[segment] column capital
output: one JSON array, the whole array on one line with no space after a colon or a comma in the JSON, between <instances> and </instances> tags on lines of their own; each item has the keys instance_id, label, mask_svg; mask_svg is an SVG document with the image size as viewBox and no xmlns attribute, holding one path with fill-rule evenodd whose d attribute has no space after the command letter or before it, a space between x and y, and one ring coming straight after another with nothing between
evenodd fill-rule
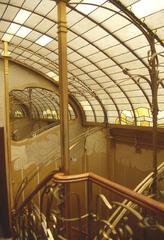
<instances>
[{"instance_id":1,"label":"column capital","mask_svg":"<svg viewBox=\"0 0 164 240\"><path fill-rule=\"evenodd\" d=\"M8 47L8 42L7 41L3 41L3 57L5 58L9 58Z\"/></svg>"}]
</instances>

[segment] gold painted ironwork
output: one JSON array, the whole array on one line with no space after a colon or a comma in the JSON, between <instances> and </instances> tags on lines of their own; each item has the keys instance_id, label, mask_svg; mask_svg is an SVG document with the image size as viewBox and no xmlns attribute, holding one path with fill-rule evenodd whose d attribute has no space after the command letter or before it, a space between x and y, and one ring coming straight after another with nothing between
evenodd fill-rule
<instances>
[{"instance_id":1,"label":"gold painted ironwork","mask_svg":"<svg viewBox=\"0 0 164 240\"><path fill-rule=\"evenodd\" d=\"M76 239L88 239L103 240L107 239L114 240L131 240L136 239L136 235L144 236L144 240L148 239L153 230L155 233L155 240L157 237L161 240L164 233L164 227L162 224L164 213L164 208L163 204L139 194L136 193L124 187L91 173L86 173L86 174L67 176L60 174L51 175L49 178L45 179L38 189L33 192L31 196L20 206L18 206L13 213L13 232L14 240L23 239L31 240L36 239L63 239L67 240ZM80 192L77 188L77 192L70 192L68 196L64 195L64 185L71 185L71 190L73 185L78 183L83 184L89 183L89 199L86 194L85 198L89 202L90 206L85 213L83 207L84 203L80 197ZM74 216L70 216L70 218L66 218L63 211L67 198L76 200L71 204L71 200L69 207L74 206ZM69 229L71 238L67 238L66 233L66 223L71 222L71 228ZM41 192L41 196L39 205L35 200L35 197L38 192ZM124 211L119 220L115 222L111 217L112 216L117 217L120 212ZM127 201L121 201L126 197ZM91 227L92 228L88 230L87 225ZM77 205L77 209L75 212L75 205ZM97 186L100 190L96 190ZM90 221L90 225L86 224Z\"/></svg>"}]
</instances>

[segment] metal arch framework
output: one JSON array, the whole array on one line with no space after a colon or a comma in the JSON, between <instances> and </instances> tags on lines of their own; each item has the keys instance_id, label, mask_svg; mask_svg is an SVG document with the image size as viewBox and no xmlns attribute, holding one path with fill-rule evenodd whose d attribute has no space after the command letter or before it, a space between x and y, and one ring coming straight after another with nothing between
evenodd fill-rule
<instances>
[{"instance_id":1,"label":"metal arch framework","mask_svg":"<svg viewBox=\"0 0 164 240\"><path fill-rule=\"evenodd\" d=\"M11 60L14 62L16 62L21 65L28 67L30 69L35 70L27 65L22 64L21 62L17 61L13 60L15 61ZM40 74L47 78L49 77L40 72L37 72ZM81 107L80 110L83 112L81 114L84 116L85 116L84 111ZM76 98L75 97L73 98L77 105L78 102ZM89 103L89 101L84 94L83 95L87 100ZM100 104L102 108L104 107L102 103ZM58 84L56 84L50 79L55 85L57 87L56 85ZM93 108L92 104L90 104L92 108L93 110ZM77 87L76 89L79 91L79 90ZM113 102L115 105L114 101ZM84 117L82 118L85 119ZM82 90L81 93L82 94ZM72 85L73 87L73 84ZM88 92L89 94L89 91Z\"/></svg>"},{"instance_id":2,"label":"metal arch framework","mask_svg":"<svg viewBox=\"0 0 164 240\"><path fill-rule=\"evenodd\" d=\"M151 45L151 39L149 38L149 34L152 34L155 40L156 39L164 48L164 44L155 33L153 33L147 25L139 19L130 11L118 0L108 0L112 3L126 14L139 29L144 33L148 40ZM141 27L142 25L142 29Z\"/></svg>"},{"instance_id":3,"label":"metal arch framework","mask_svg":"<svg viewBox=\"0 0 164 240\"><path fill-rule=\"evenodd\" d=\"M121 9L128 17L128 21L129 19L133 20L131 22L139 25L140 27L140 24L145 28L147 32L151 32L151 31L146 25L146 24L141 21L137 18L136 19L135 15L126 8L118 1L109 1L112 3L117 6L117 8ZM22 8L23 4L20 6L16 6L12 4L8 3L7 2L7 6L13 6L19 8L25 9L28 10L27 8ZM149 104L150 108L151 106L150 101L148 101L149 99L144 90L142 91ZM42 17L44 16L40 14L35 12L36 6L33 10L32 12ZM47 17L48 12L45 17L45 19L47 19L51 21L54 23L54 21L52 21L53 20ZM158 37L153 33L156 38L157 39ZM34 54L35 55L37 53L32 52L32 54ZM161 43L160 39L157 40L160 42L161 45ZM18 46L19 47L20 47L21 41ZM46 48L44 49L46 49L50 51L50 49ZM118 67L119 65L119 64L115 62L117 65ZM133 81L137 84L137 83L134 79ZM137 86L141 89L140 85ZM33 30L34 30L36 31L37 30L33 28ZM122 45L125 43L121 42ZM104 7L99 5L98 5L100 7ZM118 86L116 82L115 84L117 86ZM22 26L25 26L23 23ZM81 4L83 3L79 3L77 4ZM85 17L89 17L87 16L85 15ZM93 45L91 42L89 43ZM101 69L99 68L99 70L103 70ZM133 75L131 78L133 79ZM118 115L121 113L118 111L119 114ZM5 21L4 19L1 20ZM72 30L70 29L69 29L70 31ZM86 41L88 40L86 39L85 39ZM45 60L48 61L48 59ZM141 61L143 60L141 59L140 59ZM42 64L40 63L39 63L40 65ZM126 99L128 97L127 95ZM122 16L125 17L127 16ZM95 23L97 24L96 21ZM131 51L133 52L132 49ZM73 4L72 2L71 4ZM92 5L91 3L90 5ZM95 5L94 3L93 5ZM40 33L42 33L41 31ZM75 34L77 34L76 32ZM69 3L68 4L69 6ZM80 13L81 15L81 12ZM22 40L23 42L23 39ZM42 55L41 56L42 58ZM109 58L109 55L108 56Z\"/></svg>"},{"instance_id":4,"label":"metal arch framework","mask_svg":"<svg viewBox=\"0 0 164 240\"><path fill-rule=\"evenodd\" d=\"M136 58L144 64L149 71L149 66L144 63L140 57L136 54L125 44L117 37L113 34L107 29L101 25L101 28L107 32L115 38L125 47L132 53L134 54ZM108 56L116 65L120 67L124 74L124 68L116 61L112 58L106 53L104 52L99 48L92 42L92 43L87 40L87 39L80 36L82 38L86 40L87 41L104 54ZM151 109L151 103L147 96L145 92L142 88L135 80L133 76L129 73L129 77L135 82L140 89L147 100L148 103ZM98 22L97 22L91 18L87 15L86 15L79 11L75 8L70 6L70 4L68 4L68 7L74 10L80 14L87 18L91 21L98 25ZM98 4L86 3L71 3L71 5L76 4L80 4L89 5L98 6L107 10L108 10L112 11L116 13L116 11L112 10L102 6L96 5ZM133 108L132 106L133 116L134 115L135 123L136 125L136 119L135 112ZM148 34L147 36L145 31L145 37L148 38L149 42L150 44L151 42L149 36ZM161 42L158 37L154 34L152 35L156 36L156 39ZM130 103L130 99L126 94L126 97ZM127 19L126 17L119 13L118 14ZM130 19L127 20L131 21L132 24L134 22ZM145 79L148 83L149 84L151 83L146 79ZM143 30L144 29L140 28L139 29L143 32ZM74 32L75 34L79 36L78 34ZM131 102L130 105L133 106L133 105ZM150 28L149 31L150 32L151 32ZM125 92L122 90L121 88L122 92ZM103 70L101 69L100 69L101 71ZM119 85L117 84L116 84L117 86ZM137 26L138 28L138 25ZM148 27L147 28L148 30Z\"/></svg>"},{"instance_id":5,"label":"metal arch framework","mask_svg":"<svg viewBox=\"0 0 164 240\"><path fill-rule=\"evenodd\" d=\"M73 10L84 16L86 18L93 22L97 25L100 25L102 29L109 33L109 34L125 47L129 51L140 61L141 61L143 65L147 68L148 68L148 65L135 53L134 53L132 49L128 46L119 38L110 31L100 24L95 20L91 18L87 15L86 15L83 13L79 11L75 8L70 5L77 4L77 3L70 3L72 4L68 4L68 7ZM109 8L99 5L90 3L78 3L80 5L84 4L85 5L90 5L99 7L109 11L115 12L114 13L119 15L126 19L132 23L132 21L130 21L130 19L118 12ZM117 64L119 65L118 62Z\"/></svg>"},{"instance_id":6,"label":"metal arch framework","mask_svg":"<svg viewBox=\"0 0 164 240\"><path fill-rule=\"evenodd\" d=\"M92 89L83 82L78 79L78 81L75 79L74 78L71 84L74 88L79 91L79 89L75 86L73 82L76 82L84 88L84 90L87 90L90 95L91 96L95 97L95 98L99 103L103 110L104 116L104 122L106 125L107 121L107 113L105 107L100 99L95 93L96 92L92 91ZM92 107L93 112L95 112L93 107L89 100L86 100L90 103L91 109ZM117 110L117 104L116 106L114 101L113 101L111 96L109 96L112 101L114 104ZM82 91L80 89L81 96L82 94L84 98L86 98ZM96 116L95 114L95 118L96 120ZM69 83L70 85L70 82ZM71 91L70 92L71 94ZM118 112L119 114L119 111Z\"/></svg>"},{"instance_id":7,"label":"metal arch framework","mask_svg":"<svg viewBox=\"0 0 164 240\"><path fill-rule=\"evenodd\" d=\"M100 83L99 83L92 77L86 72L81 69L73 63L71 61L71 64L75 65L77 67L87 75L91 78L90 79L94 80L98 85L102 87L102 88L112 101L113 102L117 110L119 118L120 120L120 112L118 108L119 107L116 107L117 105L112 97L109 92L108 92L103 88ZM110 76L106 73L101 69L98 69L102 71L103 71L104 74L108 77ZM96 98L98 99L99 99L99 103L100 101L101 103L100 99L98 97L98 95L97 97L95 91L94 93ZM133 107L132 110L135 117L135 113ZM93 64L95 65L92 61L88 59L88 61L89 61ZM119 84L116 83L116 85L120 88ZM123 94L126 95L124 91L122 89ZM81 55L83 58L83 55L79 53L77 54ZM126 96L126 97L128 100L130 102L129 98ZM132 107L132 103L130 103L131 107ZM83 83L80 79L78 80L82 82L83 85ZM102 102L100 105L103 106ZM106 115L106 114L104 111L104 115ZM113 82L114 83L115 83L114 79ZM105 110L104 107L102 108ZM23 47L20 48L23 49ZM40 64L40 65L44 66L41 64ZM71 75L73 75L72 72ZM71 49L73 50L72 47ZM28 51L30 51L29 49ZM106 53L105 55L107 55ZM50 63L50 60L49 61ZM76 77L77 79L77 76Z\"/></svg>"},{"instance_id":8,"label":"metal arch framework","mask_svg":"<svg viewBox=\"0 0 164 240\"><path fill-rule=\"evenodd\" d=\"M37 107L33 104L34 109L32 110L34 110L33 115L34 118L39 118L38 115L39 117L39 113ZM16 101L19 101L19 105L24 106L28 109L28 106L26 104L22 103L20 99L18 97L14 96L14 99L15 97ZM28 111L28 116L29 114L29 109ZM13 104L13 103L12 102L12 104ZM31 114L32 114L32 113L31 112Z\"/></svg>"},{"instance_id":9,"label":"metal arch framework","mask_svg":"<svg viewBox=\"0 0 164 240\"><path fill-rule=\"evenodd\" d=\"M101 84L100 84L90 76L89 75L88 73L81 69L73 63L71 61L70 63L74 65L81 70L86 74L100 86L102 87ZM96 98L100 100L97 101L99 101L101 106L104 110L104 115L106 119L106 113L105 109L98 96L97 97L95 92L95 94ZM106 93L110 98L116 107L117 104L114 101L114 100L107 91L105 91ZM118 116L120 116L120 111L118 111L118 106L117 108ZM35 55L35 53L29 50L27 51L30 52ZM88 62L89 60L93 65L94 63L90 60L88 58ZM24 50L26 49L21 46L20 48ZM73 48L69 47L71 49L74 51L76 51ZM78 53L80 55L83 57L85 57L82 54ZM89 42L91 45L91 41L90 43L86 38L85 40ZM103 70L97 67L98 69L102 71ZM105 75L106 75L111 78L109 75L108 76L106 72ZM15 48L21 45L19 43L19 45L15 47ZM100 51L102 50L98 49L98 47L96 47L96 48ZM46 60L50 62L49 58L48 60L47 58ZM2 19L4 20L2 21L8 21L6 20ZM32 41L28 40L29 41L32 43ZM40 57L43 57L41 54ZM39 64L43 66L41 63ZM80 79L78 80L82 82ZM39 31L34 30L37 32ZM77 32L76 35L78 35ZM12 45L14 45L13 43ZM105 55L107 55L106 53ZM50 70L52 70L51 68ZM21 54L20 55L21 57ZM76 77L77 79L77 76Z\"/></svg>"},{"instance_id":10,"label":"metal arch framework","mask_svg":"<svg viewBox=\"0 0 164 240\"><path fill-rule=\"evenodd\" d=\"M119 1L117 0L109 0L109 2L110 2L125 13L128 16L125 16L120 13L113 10L100 5L95 4L91 3L81 3L75 2L70 4L80 4L91 5L103 8L107 10L112 11L116 13L130 21L130 22L134 24L144 33L146 37L148 37L147 32L152 33L155 39L163 46L164 46L164 43L160 40L158 36L149 29L145 23L140 20L130 11ZM141 61L143 60L136 54L122 41L114 35L111 35L115 38L131 52ZM16 7L29 11L29 9L22 7L23 5L23 3L21 7L20 6L16 6L10 3L6 3L6 4L0 1L0 3L5 5L10 6ZM71 8L83 15L83 16L87 17L89 17L84 14L78 11L74 8L70 6L69 2L68 0L67 6ZM58 23L49 18L45 16L49 13L47 13L44 17L44 18L57 24ZM30 12L34 13L39 16L43 17L44 16L40 14L35 12L36 6L34 10ZM142 63L147 67L148 67L143 61ZM36 28L30 28L33 30ZM53 1L56 2L56 0ZM145 27L146 31L144 29ZM112 34L111 31L110 34ZM95 22L97 25L96 21ZM140 27L142 26L143 28ZM107 31L109 32L108 29ZM92 20L93 22L93 19ZM23 24L22 25L23 27ZM23 39L22 40L23 42Z\"/></svg>"},{"instance_id":11,"label":"metal arch framework","mask_svg":"<svg viewBox=\"0 0 164 240\"><path fill-rule=\"evenodd\" d=\"M85 116L84 111L81 107L81 106L75 97L69 94L70 102L71 107L72 105L75 106L71 108L74 110L75 115L77 115L75 107L76 109L77 107L78 105L78 109L80 110L80 113L82 117L82 119L86 119L83 117ZM42 73L44 72L41 72L35 69L35 72L36 72L40 75L44 77L50 81L51 81L56 90L55 93L58 96L59 95L58 90L58 84L53 81L52 80L52 79L45 74ZM18 61L18 60L11 59L9 60L20 65L27 68L28 69L34 71L34 68L33 68L30 66L26 64L22 64L24 63ZM49 91L51 90L47 89L45 89Z\"/></svg>"},{"instance_id":12,"label":"metal arch framework","mask_svg":"<svg viewBox=\"0 0 164 240\"><path fill-rule=\"evenodd\" d=\"M50 97L48 99L50 103L54 106L56 113L59 119L59 110L56 109L58 108L55 106L57 105L59 109L59 102L51 95L47 96ZM46 96L48 93L49 92L46 92ZM42 89L43 91L46 89Z\"/></svg>"},{"instance_id":13,"label":"metal arch framework","mask_svg":"<svg viewBox=\"0 0 164 240\"><path fill-rule=\"evenodd\" d=\"M43 101L39 104L39 100L41 99L41 93L44 98L45 94L41 92L39 92L39 88L41 90L45 90L49 92L50 91L43 88L33 87L34 88L30 87L31 88L26 88L22 91L23 90L13 90L11 93L12 96L19 101L19 103L23 105L23 104L28 108L29 108L28 103L29 105L29 102L25 102L24 99L24 97L27 98L27 92L24 91L27 91L29 89L33 89L36 91L32 94L35 95L33 99L32 100L31 104L32 104L34 108L37 113L37 117L36 116L34 117L39 118L44 117L39 114L41 113L48 108L52 110L51 111L53 110L52 107L54 108L58 116L59 116L59 110L57 110L55 104L59 105L59 104L56 100L52 102L51 97L53 96L49 95L47 99L46 97L47 102ZM24 95L23 100L21 95ZM20 96L16 96L18 95L18 91ZM74 112L74 108L72 108L73 110ZM71 118L71 113L70 116Z\"/></svg>"},{"instance_id":14,"label":"metal arch framework","mask_svg":"<svg viewBox=\"0 0 164 240\"><path fill-rule=\"evenodd\" d=\"M14 117L13 114L15 111L15 110L19 110L20 109L23 114L24 117L28 115L28 113L29 115L28 110L26 106L22 104L20 100L16 98L16 96L11 95L9 96L13 99L12 100L10 98L10 101L12 101L12 104L14 101L14 108L15 106L14 111L11 107L11 118ZM13 104L12 105L13 108Z\"/></svg>"},{"instance_id":15,"label":"metal arch framework","mask_svg":"<svg viewBox=\"0 0 164 240\"><path fill-rule=\"evenodd\" d=\"M38 101L34 100L32 103L32 104L35 108L37 112L38 116L36 117L39 118L41 117L40 112L43 112L44 108L45 110L44 105L45 107L44 103L40 104L38 104ZM21 94L25 94L23 95L27 96L25 92L20 90L16 90L21 92ZM40 110L41 111L38 110L39 108ZM26 104L28 104L27 102ZM22 103L23 105L23 102Z\"/></svg>"},{"instance_id":16,"label":"metal arch framework","mask_svg":"<svg viewBox=\"0 0 164 240\"><path fill-rule=\"evenodd\" d=\"M127 49L128 47L128 49L131 53L136 54L127 46L119 39L116 40L120 41L120 43L126 47ZM52 21L52 20L46 17L45 16L44 18L50 21ZM137 58L141 61L143 60L136 55ZM106 29L107 30L103 29L106 31L111 34L113 33L110 32ZM35 31L40 33L42 34L42 32L41 32L37 30L37 31L35 29ZM35 13L35 14L44 17L41 15L41 14ZM69 30L71 31L77 35L78 35L78 34L74 32L70 29ZM20 44L23 40L23 38L18 45L19 46ZM14 6L13 4L9 4L7 5ZM145 65L144 61L143 63L146 67L148 65ZM27 10L26 8L22 8L22 9ZM3 21L8 21L4 19L3 19ZM114 35L112 36L116 38L116 36ZM116 61L115 63L118 65L119 65ZM89 19L92 21L93 21L93 19ZM30 28L33 30L34 30L34 28ZM89 4L92 5L96 5L94 4ZM107 8L107 10L111 10L109 9ZM22 24L22 26L26 26L24 25ZM92 44L92 43L88 41L88 42ZM111 57L112 61L115 61L112 59ZM81 12L78 13L82 14ZM96 20L95 23L97 24ZM86 41L88 40L86 39L85 39ZM86 17L84 14L83 15ZM124 15L123 17L125 17Z\"/></svg>"},{"instance_id":17,"label":"metal arch framework","mask_svg":"<svg viewBox=\"0 0 164 240\"><path fill-rule=\"evenodd\" d=\"M104 115L106 119L106 111L101 101L98 96L97 97L95 92L94 95L95 93L95 97L99 102L101 106L104 111ZM90 78L96 82L91 76L89 76L90 75L86 72L85 72L81 69L85 74L87 74ZM84 83L79 79L78 79L76 75L76 78L82 83L80 84L84 84L86 83ZM111 99L113 99L108 92L106 92L110 98ZM116 102L115 104L114 100L112 100L115 106L116 106ZM89 60L87 61L90 61L93 65L93 62ZM75 65L77 67L76 65L71 62L71 64ZM89 88L87 85L86 86L88 89L89 90ZM49 59L48 61L52 63ZM24 49L22 46L21 49ZM74 75L72 73L69 74ZM68 83L71 85L73 84ZM84 56L82 55L81 55L82 57ZM41 64L40 64L40 65L44 66ZM30 51L29 49L28 51ZM52 70L51 68L50 70ZM88 90L88 94L89 92ZM91 89L90 90L91 92ZM93 109L93 106L92 107Z\"/></svg>"},{"instance_id":18,"label":"metal arch framework","mask_svg":"<svg viewBox=\"0 0 164 240\"><path fill-rule=\"evenodd\" d=\"M145 36L150 44L151 40L150 38L149 40L149 33L153 34L154 38L163 46L164 46L164 44L155 33L154 34L147 25L139 19L130 11L118 0L108 0L109 3L111 3L126 14L126 16L121 13L118 12L112 9L105 7L104 6L92 3L82 3L76 2L68 3L67 5L72 8L71 5L75 4L84 5L90 5L102 8L113 12L117 14L118 14L124 18L128 20L137 27L138 27ZM86 17L88 16L84 14L77 10L78 9L73 8L73 9L81 14ZM120 40L120 39L117 40L127 48L129 47L123 44L125 43ZM137 54L136 56L141 62L142 60ZM130 48L128 49L133 52ZM113 37L117 37L115 36L113 35ZM112 34L111 31L110 34ZM144 65L146 64L144 63L143 63Z\"/></svg>"},{"instance_id":19,"label":"metal arch framework","mask_svg":"<svg viewBox=\"0 0 164 240\"><path fill-rule=\"evenodd\" d=\"M14 90L11 92L12 96L14 91L18 92L14 95L21 95L19 94L24 95L26 97L27 96L24 91L18 90ZM38 109L34 103L32 103L33 107L34 107L35 111L37 114L36 114L38 118L40 115ZM23 106L23 104L27 107L28 107L27 104L27 103L21 102L20 98L19 96L13 96L17 98L17 101L18 99L20 103L22 103ZM17 93L19 92L20 94ZM39 107L40 109L40 106Z\"/></svg>"},{"instance_id":20,"label":"metal arch framework","mask_svg":"<svg viewBox=\"0 0 164 240\"><path fill-rule=\"evenodd\" d=\"M137 54L133 52L131 48L129 47L120 39L111 32L103 27L104 26L101 26L103 29L111 35L134 55L138 60L142 62L144 66L148 68L148 65L144 62L142 60ZM134 23L130 20L132 19L130 19L120 13L108 8L94 4L90 4L90 2L88 5L98 6L105 9L116 13L117 14L118 14L125 18L132 23ZM68 4L68 7L75 10L77 12L81 14L85 17L86 17L92 21L96 24L98 25L98 23L94 20L90 18L84 14L72 7ZM36 11L31 11L34 13L39 16L43 17L44 16L40 14L35 12ZM46 17L46 16L45 14L44 18L52 22L53 22L50 18ZM43 33L37 30L37 31L34 29L36 28L31 28L31 29L42 34ZM11 6L15 7L15 5L11 4L8 3L8 6ZM68 30L76 34L77 35L79 35L70 29ZM27 10L28 10L27 8L23 8L23 7L20 9ZM77 3L79 4L83 4L87 5L87 3ZM23 40L23 38L18 45L19 46ZM116 61L115 63L119 66L119 65ZM111 58L112 62L113 61L115 60ZM58 23L54 21L56 25ZM89 42L86 38L85 40ZM73 4L77 4L75 3L70 3ZM25 26L23 23L22 26ZM5 19L2 20L5 21ZM92 44L91 41L90 43ZM49 31L48 29L47 31ZM55 38L54 39L55 41Z\"/></svg>"}]
</instances>

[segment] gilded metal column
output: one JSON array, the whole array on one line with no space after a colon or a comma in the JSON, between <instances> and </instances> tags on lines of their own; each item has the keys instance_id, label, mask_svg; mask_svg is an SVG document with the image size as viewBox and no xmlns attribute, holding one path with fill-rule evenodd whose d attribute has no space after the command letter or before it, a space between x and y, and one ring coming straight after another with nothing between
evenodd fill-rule
<instances>
[{"instance_id":1,"label":"gilded metal column","mask_svg":"<svg viewBox=\"0 0 164 240\"><path fill-rule=\"evenodd\" d=\"M61 152L61 158L62 170L63 170L65 174L69 174L69 129L68 108L68 89L67 68L67 34L66 13L66 6L67 0L59 0L57 1L58 11L58 39L59 69L59 81L60 101L60 124Z\"/></svg>"},{"instance_id":2,"label":"gilded metal column","mask_svg":"<svg viewBox=\"0 0 164 240\"><path fill-rule=\"evenodd\" d=\"M69 160L70 162L69 155L69 128L68 107L68 89L67 68L67 33L66 12L66 4L69 0L57 0L58 14L58 43L59 65L59 81L60 103L60 126L61 158L61 164L62 170L66 175L69 174ZM69 218L70 214L70 198L69 196L70 190L69 186L65 186L64 190L64 194L66 199L64 209L64 214L66 218ZM71 239L71 230L70 232L71 227L70 223L66 223L65 227L65 232L67 239Z\"/></svg>"},{"instance_id":3,"label":"gilded metal column","mask_svg":"<svg viewBox=\"0 0 164 240\"><path fill-rule=\"evenodd\" d=\"M9 91L8 70L8 42L4 42L4 115L5 113L4 120L4 128L5 146L5 159L6 177L7 187L8 197L7 195L8 201L9 216L10 225L11 227L11 213L12 203L11 184L10 168L11 166L11 141L10 122L10 110Z\"/></svg>"},{"instance_id":4,"label":"gilded metal column","mask_svg":"<svg viewBox=\"0 0 164 240\"><path fill-rule=\"evenodd\" d=\"M157 187L158 189L157 182L157 174L158 160L157 156L158 138L157 123L158 123L157 119L158 113L158 86L159 82L158 73L158 58L156 52L155 45L155 41L153 36L151 36L151 50L149 59L150 73L151 82L152 92L152 108L153 126L153 188L152 190L154 194L157 194Z\"/></svg>"}]
</instances>

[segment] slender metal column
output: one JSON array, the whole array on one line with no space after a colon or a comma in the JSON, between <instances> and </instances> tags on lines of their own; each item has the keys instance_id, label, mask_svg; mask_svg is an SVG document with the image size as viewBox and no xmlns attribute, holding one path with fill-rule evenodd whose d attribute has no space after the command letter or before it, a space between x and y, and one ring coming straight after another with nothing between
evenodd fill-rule
<instances>
[{"instance_id":1,"label":"slender metal column","mask_svg":"<svg viewBox=\"0 0 164 240\"><path fill-rule=\"evenodd\" d=\"M11 178L10 174L11 174L10 170L11 164L11 141L10 122L10 107L9 94L8 67L8 42L4 42L4 58L3 56L4 62L4 103L4 115L5 113L4 120L4 128L5 146L5 158L6 172L7 190L8 194L7 199L8 197L8 204L9 216L10 227L11 225L11 210L13 203L11 191Z\"/></svg>"},{"instance_id":2,"label":"slender metal column","mask_svg":"<svg viewBox=\"0 0 164 240\"><path fill-rule=\"evenodd\" d=\"M69 164L70 166L69 151L69 128L68 107L68 89L67 68L67 34L66 13L66 4L69 0L57 0L58 14L58 43L59 65L59 81L60 103L60 139L61 145L61 164L62 170L66 175L69 174L70 169ZM65 202L64 210L64 214L66 218L69 218L70 214L70 185L64 187L64 193L66 201ZM71 239L71 225L70 223L66 223L65 228L66 226L65 232L67 239Z\"/></svg>"},{"instance_id":3,"label":"slender metal column","mask_svg":"<svg viewBox=\"0 0 164 240\"><path fill-rule=\"evenodd\" d=\"M152 189L154 194L157 194L157 187L158 189L157 182L157 173L158 161L157 154L158 138L157 125L158 107L158 79L158 71L157 69L158 61L156 53L154 38L152 35L151 50L149 62L150 68L150 73L152 92L152 108L153 126L153 189Z\"/></svg>"},{"instance_id":4,"label":"slender metal column","mask_svg":"<svg viewBox=\"0 0 164 240\"><path fill-rule=\"evenodd\" d=\"M59 57L59 81L60 101L60 129L61 135L60 133L61 143L61 152L62 170L63 170L65 174L69 174L69 129L68 108L68 89L67 68L67 35L66 14L66 6L67 0L59 0L57 1L58 9L58 51Z\"/></svg>"}]
</instances>

